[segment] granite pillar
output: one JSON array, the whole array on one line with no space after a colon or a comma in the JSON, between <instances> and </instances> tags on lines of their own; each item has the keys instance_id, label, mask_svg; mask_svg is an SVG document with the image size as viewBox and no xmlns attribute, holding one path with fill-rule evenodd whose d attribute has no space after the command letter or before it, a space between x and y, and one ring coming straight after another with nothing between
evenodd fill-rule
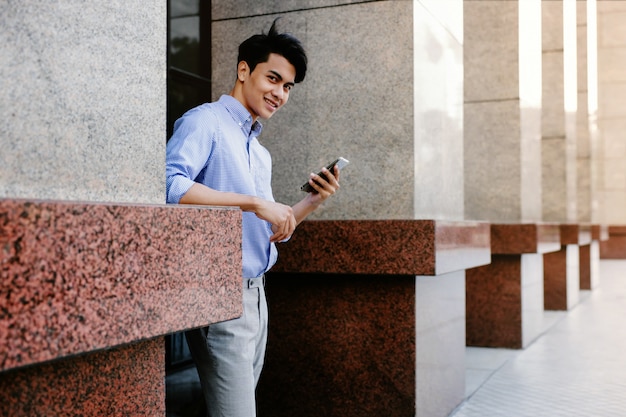
<instances>
[{"instance_id":1,"label":"granite pillar","mask_svg":"<svg viewBox=\"0 0 626 417\"><path fill-rule=\"evenodd\" d=\"M555 249L541 243L545 232L551 228L542 224L542 193L541 92L542 79L541 22L541 1L465 1L464 6L465 41L464 46L465 85L464 91L465 165L465 218L489 221L492 225L492 261L490 265L467 271L466 295L467 345L524 348L538 335L543 313L543 252Z\"/></svg>"},{"instance_id":2,"label":"granite pillar","mask_svg":"<svg viewBox=\"0 0 626 417\"><path fill-rule=\"evenodd\" d=\"M593 204L596 198L594 179L593 155L595 151L592 142L590 118L591 113L589 85L590 85L589 59L595 60L595 51L589 52L589 34L596 26L587 24L587 10L589 6L587 1L576 1L577 36L576 47L577 89L576 132L577 166L577 189L576 193L577 199L577 221L591 223L597 216L596 209ZM596 94L593 86L591 94Z\"/></svg>"},{"instance_id":3,"label":"granite pillar","mask_svg":"<svg viewBox=\"0 0 626 417\"><path fill-rule=\"evenodd\" d=\"M465 218L494 222L535 222L541 220L541 71L541 60L540 1L479 1L465 1L464 6L464 67L465 71L464 92L464 102L465 158L464 162L465 186Z\"/></svg>"},{"instance_id":4,"label":"granite pillar","mask_svg":"<svg viewBox=\"0 0 626 417\"><path fill-rule=\"evenodd\" d=\"M492 260L490 264L466 271L466 315L467 319L466 342L467 346L497 347L514 349L525 348L537 338L544 329L543 262L543 254L560 250L560 233L558 225L542 224L491 224L491 242Z\"/></svg>"},{"instance_id":5,"label":"granite pillar","mask_svg":"<svg viewBox=\"0 0 626 417\"><path fill-rule=\"evenodd\" d=\"M600 257L603 259L626 259L626 226L619 226L615 225L613 226L607 226L607 240L600 240Z\"/></svg>"},{"instance_id":6,"label":"granite pillar","mask_svg":"<svg viewBox=\"0 0 626 417\"><path fill-rule=\"evenodd\" d=\"M353 416L374 415L397 416L415 415L446 416L463 400L465 385L465 311L464 292L465 270L489 263L489 226L483 223L419 220L355 221L305 221L289 243L281 247L281 258L267 280L271 321L266 366L258 388L259 416Z\"/></svg>"},{"instance_id":7,"label":"granite pillar","mask_svg":"<svg viewBox=\"0 0 626 417\"><path fill-rule=\"evenodd\" d=\"M604 225L592 225L591 233L592 237L590 248L591 255L590 256L590 289L592 290L596 288L600 285L600 273L601 245L609 239L608 227Z\"/></svg>"},{"instance_id":8,"label":"granite pillar","mask_svg":"<svg viewBox=\"0 0 626 417\"><path fill-rule=\"evenodd\" d=\"M577 304L580 298L580 272L581 264L579 259L581 246L589 246L591 242L591 225L560 224L560 238L561 249L556 252L544 254L544 305L546 310L569 310ZM590 264L588 263L583 267L590 268Z\"/></svg>"},{"instance_id":9,"label":"granite pillar","mask_svg":"<svg viewBox=\"0 0 626 417\"><path fill-rule=\"evenodd\" d=\"M597 80L598 84L597 125L600 145L599 164L603 169L598 180L599 208L599 220L595 222L612 226L626 226L626 176L623 169L626 164L626 143L623 138L626 127L626 74L623 69L626 64L626 30L623 24L626 14L626 3L621 1L613 1L599 0L597 4L597 41L598 53ZM617 251L612 251L612 256L617 256Z\"/></svg>"},{"instance_id":10,"label":"granite pillar","mask_svg":"<svg viewBox=\"0 0 626 417\"><path fill-rule=\"evenodd\" d=\"M432 255L433 240L426 234L415 235L415 224L463 220L463 0L441 2L433 0L353 2L213 0L213 93L217 96L230 90L238 40L268 28L275 16L282 15L281 27L301 38L310 59L306 79L291 90L289 104L264 124L263 143L272 152L275 199L292 205L305 195L298 189L311 171L315 171L340 155L352 161L341 173L341 189L298 228L290 241L279 247L279 262L268 277L267 292L270 305L270 345L258 396L260 415L412 415L447 416L462 399L464 390L464 269L475 262L459 256L459 267L446 273L425 272L415 261L422 256L399 244L410 241L410 248ZM295 319L285 319L292 311L296 318L315 307L314 316L300 318L306 324L295 329ZM331 221L334 228L313 231L307 221ZM442 328L432 331L429 319L417 325L416 316L430 318ZM390 303L397 307L401 321L384 306ZM314 368L310 364L331 364L329 369ZM376 345L386 353L377 360ZM271 341L281 335L285 343ZM351 343L346 334L360 341ZM365 317L357 324L354 317ZM382 232L389 225L393 231Z\"/></svg>"},{"instance_id":11,"label":"granite pillar","mask_svg":"<svg viewBox=\"0 0 626 417\"><path fill-rule=\"evenodd\" d=\"M571 0L542 1L542 76L543 80L542 105L542 152L543 220L549 222L577 222L577 217L577 169L576 113L577 109L576 18L576 2Z\"/></svg>"}]
</instances>

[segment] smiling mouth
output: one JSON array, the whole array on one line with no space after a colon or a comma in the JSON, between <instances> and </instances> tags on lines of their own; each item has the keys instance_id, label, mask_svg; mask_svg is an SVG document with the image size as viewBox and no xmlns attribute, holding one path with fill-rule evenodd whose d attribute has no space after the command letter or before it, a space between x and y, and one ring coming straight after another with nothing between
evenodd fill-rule
<instances>
[{"instance_id":1,"label":"smiling mouth","mask_svg":"<svg viewBox=\"0 0 626 417\"><path fill-rule=\"evenodd\" d=\"M269 105L275 109L279 108L278 107L278 103L275 102L266 98L265 97L265 102L269 104Z\"/></svg>"}]
</instances>

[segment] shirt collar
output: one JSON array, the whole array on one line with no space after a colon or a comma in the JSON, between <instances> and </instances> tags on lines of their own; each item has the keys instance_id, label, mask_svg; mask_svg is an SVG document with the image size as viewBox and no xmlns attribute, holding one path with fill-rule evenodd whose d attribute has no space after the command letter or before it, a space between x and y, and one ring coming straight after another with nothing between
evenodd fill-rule
<instances>
[{"instance_id":1,"label":"shirt collar","mask_svg":"<svg viewBox=\"0 0 626 417\"><path fill-rule=\"evenodd\" d=\"M233 97L229 95L222 95L219 100L219 103L221 103L231 115L233 119L248 136L259 136L262 130L263 126L258 120L252 123L252 117L247 109L243 105L243 104Z\"/></svg>"}]
</instances>

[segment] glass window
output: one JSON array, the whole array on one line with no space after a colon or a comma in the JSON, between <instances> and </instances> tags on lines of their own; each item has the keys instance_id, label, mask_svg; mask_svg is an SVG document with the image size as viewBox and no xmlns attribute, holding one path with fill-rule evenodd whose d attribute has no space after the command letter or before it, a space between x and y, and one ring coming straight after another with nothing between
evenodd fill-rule
<instances>
[{"instance_id":1,"label":"glass window","mask_svg":"<svg viewBox=\"0 0 626 417\"><path fill-rule=\"evenodd\" d=\"M210 11L211 5L209 0L168 0L168 70L167 139L171 136L174 122L187 110L197 105L210 101L211 97L210 81L211 77L211 41L210 37L211 29Z\"/></svg>"}]
</instances>

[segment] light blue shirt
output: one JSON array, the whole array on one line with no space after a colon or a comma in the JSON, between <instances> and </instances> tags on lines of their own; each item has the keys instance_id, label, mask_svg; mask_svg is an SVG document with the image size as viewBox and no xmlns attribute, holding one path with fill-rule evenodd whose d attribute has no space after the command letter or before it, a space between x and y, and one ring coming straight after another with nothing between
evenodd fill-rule
<instances>
[{"instance_id":1,"label":"light blue shirt","mask_svg":"<svg viewBox=\"0 0 626 417\"><path fill-rule=\"evenodd\" d=\"M271 170L272 164L270 152L258 142L257 137L261 132L262 126L258 121L253 124L251 115L239 101L228 95L223 95L217 102L204 104L190 110L175 122L173 134L166 147L166 180L167 202L176 204L196 181L216 190L256 196L274 202L271 186ZM277 248L269 240L272 234L270 222L259 219L253 212L243 212L242 226L243 230L242 247L243 278L257 277L269 270L277 260Z\"/></svg>"}]
</instances>

